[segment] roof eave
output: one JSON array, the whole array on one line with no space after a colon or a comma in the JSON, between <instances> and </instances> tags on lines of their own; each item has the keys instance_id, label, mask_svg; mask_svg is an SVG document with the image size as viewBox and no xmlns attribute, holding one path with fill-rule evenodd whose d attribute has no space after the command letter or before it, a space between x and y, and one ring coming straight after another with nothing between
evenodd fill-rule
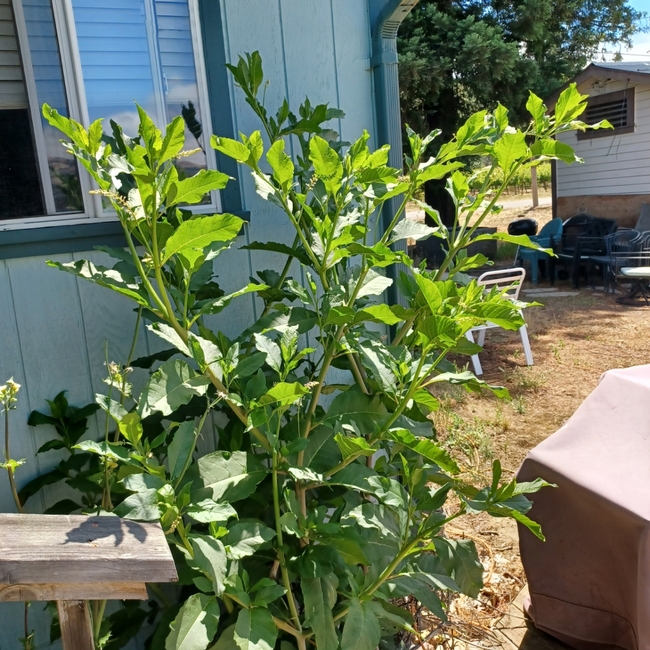
<instances>
[{"instance_id":1,"label":"roof eave","mask_svg":"<svg viewBox=\"0 0 650 650\"><path fill-rule=\"evenodd\" d=\"M603 67L592 63L572 79L547 98L545 102L549 109L553 109L561 93L572 83L579 85L592 78L597 79L603 79L617 81L622 81L641 84L650 85L650 75L646 73L629 71Z\"/></svg>"}]
</instances>

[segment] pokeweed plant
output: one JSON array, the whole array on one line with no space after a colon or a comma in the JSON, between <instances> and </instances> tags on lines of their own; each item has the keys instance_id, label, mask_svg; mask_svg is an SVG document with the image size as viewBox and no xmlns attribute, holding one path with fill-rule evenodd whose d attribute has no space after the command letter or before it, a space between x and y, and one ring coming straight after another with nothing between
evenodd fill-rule
<instances>
[{"instance_id":1,"label":"pokeweed plant","mask_svg":"<svg viewBox=\"0 0 650 650\"><path fill-rule=\"evenodd\" d=\"M474 234L514 174L548 159L577 160L571 148L553 138L560 132L588 127L578 120L587 103L573 85L561 94L552 116L535 94L527 101L532 120L526 131L510 127L505 107L473 115L433 159L425 154L437 131L423 138L408 129L410 151L403 170L388 167L388 145L371 152L367 132L348 147L325 124L340 113L305 101L296 116L285 101L274 116L262 103L264 79L260 55L254 52L229 68L263 128L237 140L213 136L210 145L248 168L261 198L274 204L294 228L293 242L254 242L241 248L270 250L286 261L280 270L260 270L248 285L226 296L214 277L214 258L237 243L245 222L233 214L192 214L186 206L200 202L206 193L224 188L230 178L216 170L201 170L191 178L179 178L174 161L184 155L184 123L179 116L162 132L139 106L139 134L129 138L115 123L108 138L99 120L87 129L44 105L44 117L67 136L66 147L91 174L102 197L110 202L122 225L129 250L101 248L117 261L111 269L86 260L49 264L133 299L152 331L172 347L139 365L155 364L144 389L135 396L120 367L115 367L114 396L97 395L97 402L114 422L114 432L100 441L82 441L74 447L102 458L106 470L97 480L108 481L117 496L100 505L125 518L161 522L176 557L183 586L182 605L165 618L156 638L169 650L227 649L372 650L400 629L412 630L412 616L391 601L411 594L443 620L441 589L478 595L483 570L472 542L446 539L444 526L459 516L482 512L515 519L542 539L540 527L525 515L532 504L526 497L547 484L503 481L498 460L489 485L468 484L456 460L438 443L428 415L439 407L431 388L445 382L506 397L506 389L491 386L450 362L449 355L472 355L480 349L465 339L467 330L490 321L513 331L522 325L521 307L496 290L487 293L464 273L488 262L482 255L467 255L470 244L489 237L535 247L526 236ZM438 225L431 227L405 219L405 208L426 181L445 178L457 209L453 227L444 227L433 208L420 204ZM442 238L447 255L438 270L417 270L394 243L431 236ZM219 329L219 315L243 294L252 294L264 309L232 340ZM474 156L489 157L491 170L478 194L470 194L467 162ZM196 459L197 441L217 411L218 449ZM395 282L407 306L383 303L383 294ZM399 198L399 207L387 224L380 217L388 199ZM495 192L487 189L497 169L504 181Z\"/></svg>"}]
</instances>

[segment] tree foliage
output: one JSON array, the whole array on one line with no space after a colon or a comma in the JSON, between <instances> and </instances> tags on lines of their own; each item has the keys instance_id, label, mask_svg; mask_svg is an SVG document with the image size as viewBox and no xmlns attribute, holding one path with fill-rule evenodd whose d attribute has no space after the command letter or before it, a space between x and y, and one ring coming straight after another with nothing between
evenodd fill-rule
<instances>
[{"instance_id":1,"label":"tree foliage","mask_svg":"<svg viewBox=\"0 0 650 650\"><path fill-rule=\"evenodd\" d=\"M640 30L639 21L644 15L629 6L626 0L421 0L404 22L399 33L401 101L404 120L418 132L425 133L435 127L441 129L445 137L450 136L470 114L478 110L495 108L497 100L510 109L513 123L523 123L529 88L542 97L548 96L583 68L604 44L630 45L631 35Z\"/></svg>"}]
</instances>

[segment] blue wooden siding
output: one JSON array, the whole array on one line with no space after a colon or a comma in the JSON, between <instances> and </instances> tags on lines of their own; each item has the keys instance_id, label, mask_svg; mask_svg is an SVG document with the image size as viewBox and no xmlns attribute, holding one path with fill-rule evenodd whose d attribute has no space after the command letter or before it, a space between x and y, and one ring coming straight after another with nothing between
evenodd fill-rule
<instances>
[{"instance_id":1,"label":"blue wooden siding","mask_svg":"<svg viewBox=\"0 0 650 650\"><path fill-rule=\"evenodd\" d=\"M17 410L12 412L12 456L28 460L18 472L18 485L53 467L57 461L55 452L37 458L35 452L52 434L46 427L30 428L26 423L30 410L44 408L45 400L66 388L71 404L82 405L92 401L95 393L104 391L104 349L108 340L109 359L124 360L128 354L135 318L132 303L114 293L45 266L46 256L0 261L0 384L12 376L22 385ZM239 54L258 49L262 55L266 75L271 82L266 94L266 104L273 111L287 95L295 109L305 97L342 108L348 116L332 125L348 141L358 138L364 128L376 133L370 65L371 47L368 0L221 0L223 33L210 33L211 25L203 25L207 38L224 39L226 59L235 63ZM276 208L258 197L248 174L242 173L244 209L251 211L251 221L238 243L269 240L290 241L293 232ZM217 271L225 291L242 287L256 270L280 267L284 260L271 253L232 250L217 259ZM19 650L18 637L22 635L22 610L19 605L0 605L0 650ZM215 318L215 326L232 335L255 319L256 309L253 299L245 297L233 302L224 319ZM232 111L236 132L249 133L259 127L256 118L238 90L231 86L232 105L211 106L211 111ZM49 617L42 612L42 604L33 603L31 617L37 629L37 647L47 647ZM30 500L28 510L38 512L66 496L58 486ZM136 354L144 355L163 345L156 337L142 329ZM4 473L0 471L0 512L15 511ZM107 263L104 254L93 252L55 255L59 262L91 257L96 263ZM100 430L99 420L91 422L93 435Z\"/></svg>"}]
</instances>

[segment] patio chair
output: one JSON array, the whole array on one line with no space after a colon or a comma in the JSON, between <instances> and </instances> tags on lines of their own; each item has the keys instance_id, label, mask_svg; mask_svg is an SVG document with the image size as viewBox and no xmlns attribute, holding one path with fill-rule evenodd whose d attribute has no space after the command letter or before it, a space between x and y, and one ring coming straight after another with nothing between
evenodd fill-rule
<instances>
[{"instance_id":1,"label":"patio chair","mask_svg":"<svg viewBox=\"0 0 650 650\"><path fill-rule=\"evenodd\" d=\"M615 220L595 217L585 214L579 214L571 217L563 224L562 238L559 246L554 249L556 254L558 263L562 263L571 269L570 276L575 287L579 289L579 276L581 267L588 264L589 257L597 255L606 255L605 237L617 230L617 224ZM553 265L551 281L553 282L555 270Z\"/></svg>"},{"instance_id":2,"label":"patio chair","mask_svg":"<svg viewBox=\"0 0 650 650\"><path fill-rule=\"evenodd\" d=\"M615 280L626 254L632 253L638 250L637 245L641 237L641 233L636 230L630 229L620 229L604 238L606 250L605 255L593 255L588 258L588 277L594 277L591 272L594 267L600 267L604 287L605 291L609 291L610 284L615 289ZM595 279L591 287L595 289Z\"/></svg>"},{"instance_id":3,"label":"patio chair","mask_svg":"<svg viewBox=\"0 0 650 650\"><path fill-rule=\"evenodd\" d=\"M529 237L532 241L545 248L553 248L555 242L561 240L563 224L561 218L555 218L544 225L538 235ZM549 254L533 249L518 247L515 259L515 266L520 263L523 266L524 261L529 261L531 265L531 277L533 286L538 283L538 270L540 261L546 261L551 259Z\"/></svg>"},{"instance_id":4,"label":"patio chair","mask_svg":"<svg viewBox=\"0 0 650 650\"><path fill-rule=\"evenodd\" d=\"M644 202L642 205L640 214L635 226L634 229L640 232L646 232L650 231L650 204Z\"/></svg>"},{"instance_id":5,"label":"patio chair","mask_svg":"<svg viewBox=\"0 0 650 650\"><path fill-rule=\"evenodd\" d=\"M483 273L477 280L477 284L485 287L488 291L495 287L504 292L505 296L514 301L518 300L519 295L526 273L524 268L519 267ZM501 327L495 323L489 323L473 328L466 333L466 338L474 344L474 332L478 334L477 344L484 347L485 336L486 330ZM525 322L518 330L521 338L527 366L533 365L533 357ZM475 376L481 376L483 372L478 354L471 356Z\"/></svg>"}]
</instances>

